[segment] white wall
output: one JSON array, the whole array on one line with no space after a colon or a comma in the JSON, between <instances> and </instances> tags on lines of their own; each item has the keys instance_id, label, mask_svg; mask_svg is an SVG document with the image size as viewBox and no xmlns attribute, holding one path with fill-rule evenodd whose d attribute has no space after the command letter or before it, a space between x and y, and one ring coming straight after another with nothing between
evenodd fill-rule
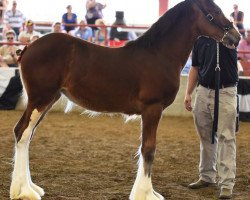
<instances>
[{"instance_id":1,"label":"white wall","mask_svg":"<svg viewBox=\"0 0 250 200\"><path fill-rule=\"evenodd\" d=\"M73 8L73 12L77 14L79 19L83 19L86 13L85 4L87 0L44 0L40 1L34 0L17 0L17 8L20 10L26 15L27 19L31 19L35 21L61 21L62 14L66 12L66 6L70 4ZM103 11L105 20L109 23L113 23L115 19L115 11L119 11L121 10L125 12L125 17L127 24L151 24L158 19L158 0L97 0L98 2L105 3L106 1L107 7ZM9 1L9 8L12 4L12 1Z\"/></svg>"}]
</instances>

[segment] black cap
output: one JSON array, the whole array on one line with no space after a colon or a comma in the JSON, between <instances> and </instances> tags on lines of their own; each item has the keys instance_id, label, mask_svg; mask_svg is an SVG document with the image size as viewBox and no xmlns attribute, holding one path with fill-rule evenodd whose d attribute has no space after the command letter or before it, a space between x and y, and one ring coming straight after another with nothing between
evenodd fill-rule
<instances>
[{"instance_id":1,"label":"black cap","mask_svg":"<svg viewBox=\"0 0 250 200\"><path fill-rule=\"evenodd\" d=\"M116 18L119 19L123 19L124 17L124 12L122 11L116 11Z\"/></svg>"}]
</instances>

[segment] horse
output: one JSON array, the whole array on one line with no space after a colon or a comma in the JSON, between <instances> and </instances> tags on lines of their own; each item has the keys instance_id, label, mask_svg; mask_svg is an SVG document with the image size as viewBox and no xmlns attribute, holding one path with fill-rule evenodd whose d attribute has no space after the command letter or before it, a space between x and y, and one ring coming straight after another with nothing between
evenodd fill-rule
<instances>
[{"instance_id":1,"label":"horse","mask_svg":"<svg viewBox=\"0 0 250 200\"><path fill-rule=\"evenodd\" d=\"M139 148L138 171L129 198L131 200L164 200L163 196L154 190L151 179L152 175L152 169L156 148L156 134L163 110L173 102L179 89L181 71L188 57L197 38L202 35L214 38L229 48L234 48L238 45L240 38L239 32L227 18L213 0L185 0L170 9L159 18L142 36L120 48L112 48L100 46L75 38L66 34L58 33L49 34L42 37L28 46L22 51L19 59L22 82L28 97L27 106L23 114L14 129L15 145L14 167L10 189L10 199L17 199L40 200L44 194L44 190L32 181L29 166L29 145L37 127L51 107L63 94L70 100L86 109L98 112L119 113L130 115L139 115L141 119L141 144Z\"/></svg>"}]
</instances>

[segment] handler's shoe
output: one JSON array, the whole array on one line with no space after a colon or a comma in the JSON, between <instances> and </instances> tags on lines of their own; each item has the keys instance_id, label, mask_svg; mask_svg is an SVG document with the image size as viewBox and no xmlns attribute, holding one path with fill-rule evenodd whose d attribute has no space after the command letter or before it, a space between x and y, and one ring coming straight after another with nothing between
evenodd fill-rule
<instances>
[{"instance_id":1,"label":"handler's shoe","mask_svg":"<svg viewBox=\"0 0 250 200\"><path fill-rule=\"evenodd\" d=\"M221 190L220 194L219 199L231 199L232 197L232 189L225 188L221 188Z\"/></svg>"},{"instance_id":2,"label":"handler's shoe","mask_svg":"<svg viewBox=\"0 0 250 200\"><path fill-rule=\"evenodd\" d=\"M211 186L215 186L215 183L212 183L206 182L202 180L198 180L197 182L192 183L188 185L188 188L193 189L199 189Z\"/></svg>"}]
</instances>

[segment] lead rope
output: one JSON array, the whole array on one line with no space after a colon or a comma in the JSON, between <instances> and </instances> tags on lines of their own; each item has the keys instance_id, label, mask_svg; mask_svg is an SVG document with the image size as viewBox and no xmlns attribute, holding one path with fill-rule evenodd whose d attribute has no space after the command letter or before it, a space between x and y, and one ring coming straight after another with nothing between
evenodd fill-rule
<instances>
[{"instance_id":1,"label":"lead rope","mask_svg":"<svg viewBox=\"0 0 250 200\"><path fill-rule=\"evenodd\" d=\"M217 136L218 123L219 109L219 94L220 78L220 69L221 71L219 64L219 42L217 42L217 61L215 71L215 91L214 108L214 118L213 122L212 139L212 144L214 144L215 140L215 136Z\"/></svg>"}]
</instances>

